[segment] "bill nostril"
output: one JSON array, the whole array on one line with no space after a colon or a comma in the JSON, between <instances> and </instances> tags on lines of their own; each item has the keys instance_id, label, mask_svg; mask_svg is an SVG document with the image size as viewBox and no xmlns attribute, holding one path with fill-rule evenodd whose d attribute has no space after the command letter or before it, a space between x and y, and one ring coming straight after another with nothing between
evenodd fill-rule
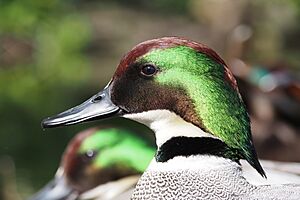
<instances>
[{"instance_id":1,"label":"bill nostril","mask_svg":"<svg viewBox=\"0 0 300 200\"><path fill-rule=\"evenodd\" d=\"M92 100L92 102L97 102L103 99L101 98L104 98L104 94L100 94L102 95L99 95Z\"/></svg>"}]
</instances>

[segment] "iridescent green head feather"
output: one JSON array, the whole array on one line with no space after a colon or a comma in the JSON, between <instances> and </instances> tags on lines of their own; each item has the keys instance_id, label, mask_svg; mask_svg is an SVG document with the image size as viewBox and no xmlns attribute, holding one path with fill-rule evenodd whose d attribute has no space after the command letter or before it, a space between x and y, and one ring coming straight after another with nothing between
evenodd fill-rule
<instances>
[{"instance_id":1,"label":"iridescent green head feather","mask_svg":"<svg viewBox=\"0 0 300 200\"><path fill-rule=\"evenodd\" d=\"M196 52L194 49L184 46L179 46L166 49L159 49L151 51L140 59L141 62L146 63L153 63L160 69L154 79L158 84L180 89L184 90L192 101L199 120L203 126L203 129L220 138L230 146L236 148L242 148L246 146L249 141L251 135L250 130L250 122L247 112L238 92L232 87L230 83L225 80L225 73L224 66L208 57L206 54ZM246 153L249 150L245 149Z\"/></svg>"}]
</instances>

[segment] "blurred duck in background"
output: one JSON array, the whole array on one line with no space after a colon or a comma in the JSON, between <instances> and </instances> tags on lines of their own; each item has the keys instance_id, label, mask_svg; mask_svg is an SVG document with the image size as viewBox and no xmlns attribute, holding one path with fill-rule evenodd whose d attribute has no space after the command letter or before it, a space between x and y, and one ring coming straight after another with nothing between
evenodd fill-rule
<instances>
[{"instance_id":1,"label":"blurred duck in background","mask_svg":"<svg viewBox=\"0 0 300 200\"><path fill-rule=\"evenodd\" d=\"M146 168L153 157L155 152L155 148L150 141L143 140L142 134L138 134L123 128L117 128L108 127L104 128L93 128L80 132L71 140L62 157L61 163L53 180L33 196L30 200L63 200L86 199L129 199L130 196L141 174Z\"/></svg>"}]
</instances>

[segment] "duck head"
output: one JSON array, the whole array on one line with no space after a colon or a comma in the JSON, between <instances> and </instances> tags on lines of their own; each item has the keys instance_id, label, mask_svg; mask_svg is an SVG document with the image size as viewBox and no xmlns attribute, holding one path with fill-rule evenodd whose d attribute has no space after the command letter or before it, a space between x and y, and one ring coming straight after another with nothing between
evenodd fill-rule
<instances>
[{"instance_id":1,"label":"duck head","mask_svg":"<svg viewBox=\"0 0 300 200\"><path fill-rule=\"evenodd\" d=\"M104 118L117 115L132 119L147 125L155 131L157 142L159 147L173 136L183 135L189 137L208 137L215 138L223 142L231 150L229 154L236 160L245 159L264 177L264 172L259 163L252 141L249 116L239 93L236 81L226 64L213 50L202 44L187 39L176 37L165 37L144 42L139 44L123 57L112 79L105 89L81 105L56 116L45 119L42 123L43 127L48 127L72 124L93 119ZM161 130L169 127L169 131ZM171 128L176 126L176 131Z\"/></svg>"},{"instance_id":2,"label":"duck head","mask_svg":"<svg viewBox=\"0 0 300 200\"><path fill-rule=\"evenodd\" d=\"M131 177L142 173L146 168L153 157L155 150L153 146L142 139L140 135L138 135L133 132L119 128L113 128L107 127L105 128L92 128L79 133L71 140L62 157L61 164L54 179L35 195L31 200L42 200L77 199L79 195L84 195L91 190L94 190L93 194L98 197L102 195L107 195L101 193L102 189L96 190L107 183L117 182L126 177ZM126 185L119 187L120 188L132 187L135 183L130 181L128 186ZM119 192L114 190L113 194L117 194ZM104 192L109 193L108 187ZM138 156L135 152L139 152Z\"/></svg>"}]
</instances>

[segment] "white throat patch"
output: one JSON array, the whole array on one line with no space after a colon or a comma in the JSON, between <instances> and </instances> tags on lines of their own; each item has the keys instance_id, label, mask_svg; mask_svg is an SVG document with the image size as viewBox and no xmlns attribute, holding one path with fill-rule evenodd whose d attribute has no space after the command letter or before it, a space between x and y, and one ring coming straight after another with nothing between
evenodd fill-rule
<instances>
[{"instance_id":1,"label":"white throat patch","mask_svg":"<svg viewBox=\"0 0 300 200\"><path fill-rule=\"evenodd\" d=\"M157 146L159 147L171 138L179 136L192 137L206 137L217 138L212 135L204 131L191 123L187 122L179 116L174 113L167 110L149 110L151 111L140 112L142 113L128 114L124 115L123 117L134 120L147 126L152 129L155 133Z\"/></svg>"}]
</instances>

